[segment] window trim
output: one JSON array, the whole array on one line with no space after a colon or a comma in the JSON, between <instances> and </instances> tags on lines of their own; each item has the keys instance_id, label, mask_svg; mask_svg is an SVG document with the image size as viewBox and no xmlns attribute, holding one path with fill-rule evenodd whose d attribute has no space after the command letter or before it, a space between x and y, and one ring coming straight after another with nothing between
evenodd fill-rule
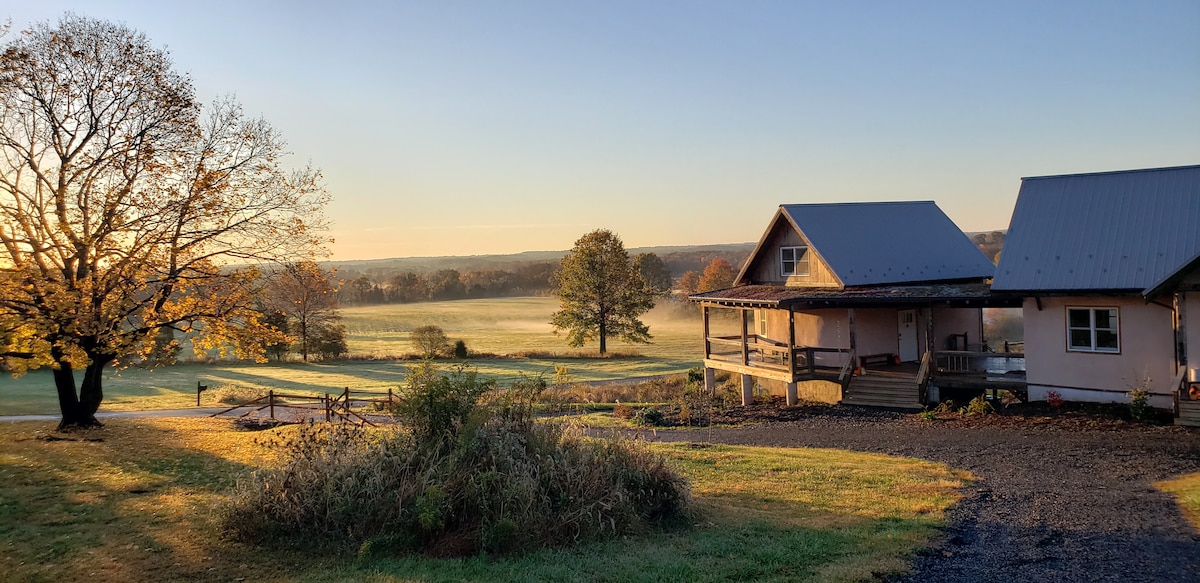
<instances>
[{"instance_id":1,"label":"window trim","mask_svg":"<svg viewBox=\"0 0 1200 583\"><path fill-rule=\"evenodd\" d=\"M779 268L780 276L785 278L796 276L808 276L811 272L811 263L809 259L809 247L805 245L795 245L793 246L781 246L779 249ZM787 250L803 250L798 254L794 254L790 261L793 265L793 273L788 273L785 269L785 265L784 252ZM805 268L803 272L798 271L802 263ZM804 257L803 261L799 258Z\"/></svg>"},{"instance_id":2,"label":"window trim","mask_svg":"<svg viewBox=\"0 0 1200 583\"><path fill-rule=\"evenodd\" d=\"M1121 354L1121 333L1120 310L1119 306L1065 306L1064 313L1065 343L1067 352L1097 354ZM1112 331L1116 337L1116 349L1097 348L1097 331ZM1090 347L1077 347L1072 345L1071 338L1071 330L1087 330L1090 334ZM1087 328L1071 327L1071 310L1087 310L1089 318L1089 324ZM1113 322L1115 327L1097 329L1096 324L1096 315L1098 311L1112 311L1114 316Z\"/></svg>"}]
</instances>

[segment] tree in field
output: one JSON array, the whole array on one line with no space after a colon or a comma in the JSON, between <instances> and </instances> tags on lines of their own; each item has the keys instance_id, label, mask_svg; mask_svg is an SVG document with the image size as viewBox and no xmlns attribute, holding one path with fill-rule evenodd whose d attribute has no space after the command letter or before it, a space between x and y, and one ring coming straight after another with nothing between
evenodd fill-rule
<instances>
[{"instance_id":1,"label":"tree in field","mask_svg":"<svg viewBox=\"0 0 1200 583\"><path fill-rule=\"evenodd\" d=\"M737 273L733 266L726 260L722 258L717 258L708 264L704 270L698 281L697 288L697 292L704 292L728 288L733 286Z\"/></svg>"},{"instance_id":2,"label":"tree in field","mask_svg":"<svg viewBox=\"0 0 1200 583\"><path fill-rule=\"evenodd\" d=\"M627 342L648 343L651 338L648 327L638 318L654 306L654 293L648 288L632 264L620 238L608 230L596 230L585 235L576 242L571 252L563 258L552 280L555 294L561 300L561 310L554 313L550 323L556 328L555 333L566 329L569 346L581 346L586 342L599 339L599 354L606 354L607 337L614 336Z\"/></svg>"},{"instance_id":3,"label":"tree in field","mask_svg":"<svg viewBox=\"0 0 1200 583\"><path fill-rule=\"evenodd\" d=\"M314 351L315 339L336 336L341 329L337 298L338 283L333 279L333 274L325 271L313 261L285 263L281 269L269 276L268 291L268 304L271 309L286 315L289 330L295 339L295 348L301 355L303 361L307 362ZM341 334L344 341L344 330Z\"/></svg>"},{"instance_id":4,"label":"tree in field","mask_svg":"<svg viewBox=\"0 0 1200 583\"><path fill-rule=\"evenodd\" d=\"M411 341L414 346L419 351L423 358L430 359L449 348L449 341L443 329L434 325L424 325L414 329L411 334Z\"/></svg>"},{"instance_id":5,"label":"tree in field","mask_svg":"<svg viewBox=\"0 0 1200 583\"><path fill-rule=\"evenodd\" d=\"M686 271L680 279L679 287L682 299L685 299L689 296L696 293L699 287L700 275L697 271Z\"/></svg>"},{"instance_id":6,"label":"tree in field","mask_svg":"<svg viewBox=\"0 0 1200 583\"><path fill-rule=\"evenodd\" d=\"M127 364L154 350L164 328L191 334L197 352L215 348L247 358L262 359L264 339L279 338L255 308L261 292L259 270L253 266L282 259L313 257L323 245L321 212L328 198L315 169L290 170L283 168L284 142L264 120L247 118L233 100L219 100L203 115L189 78L174 72L167 52L153 47L143 34L118 24L68 14L56 24L42 23L0 46L0 323L15 319L20 325L5 361L16 373L41 364L52 367L64 427L98 425L94 415L103 400L102 375L108 364ZM78 387L75 370L84 370Z\"/></svg>"},{"instance_id":7,"label":"tree in field","mask_svg":"<svg viewBox=\"0 0 1200 583\"><path fill-rule=\"evenodd\" d=\"M633 266L649 290L657 297L666 297L670 295L673 285L673 279L669 270L656 253L641 253L633 257Z\"/></svg>"}]
</instances>

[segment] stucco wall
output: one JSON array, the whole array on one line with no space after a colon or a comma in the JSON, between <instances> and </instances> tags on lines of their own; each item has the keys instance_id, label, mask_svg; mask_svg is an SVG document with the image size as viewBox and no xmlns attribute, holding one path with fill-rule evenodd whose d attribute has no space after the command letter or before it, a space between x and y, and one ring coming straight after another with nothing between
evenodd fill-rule
<instances>
[{"instance_id":1,"label":"stucco wall","mask_svg":"<svg viewBox=\"0 0 1200 583\"><path fill-rule=\"evenodd\" d=\"M1187 346L1187 365L1190 370L1195 370L1196 379L1200 381L1200 291L1185 292L1183 305L1184 309L1186 331L1185 335Z\"/></svg>"},{"instance_id":2,"label":"stucco wall","mask_svg":"<svg viewBox=\"0 0 1200 583\"><path fill-rule=\"evenodd\" d=\"M1127 401L1126 393L1144 379L1150 377L1149 389L1160 396L1151 401L1156 406L1169 406L1170 385L1174 375L1172 311L1158 305L1148 304L1136 297L1060 298L1042 298L1042 310L1038 309L1035 300L1026 298L1023 307L1027 377L1031 399L1042 400L1048 390L1055 390L1068 400L1109 401ZM1119 333L1120 353L1068 352L1066 341L1066 311L1066 307L1115 307L1119 309Z\"/></svg>"},{"instance_id":3,"label":"stucco wall","mask_svg":"<svg viewBox=\"0 0 1200 583\"><path fill-rule=\"evenodd\" d=\"M940 306L934 308L933 314L934 332L934 351L947 349L947 343L949 335L967 333L970 350L978 350L981 344L983 335L982 324L982 310L978 308L952 308Z\"/></svg>"}]
</instances>

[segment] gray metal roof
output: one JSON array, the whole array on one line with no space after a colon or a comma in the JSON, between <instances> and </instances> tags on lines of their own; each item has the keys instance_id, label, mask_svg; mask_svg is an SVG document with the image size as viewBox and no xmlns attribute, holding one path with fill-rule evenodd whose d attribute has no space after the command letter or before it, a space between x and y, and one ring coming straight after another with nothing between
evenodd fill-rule
<instances>
[{"instance_id":1,"label":"gray metal roof","mask_svg":"<svg viewBox=\"0 0 1200 583\"><path fill-rule=\"evenodd\" d=\"M992 277L995 267L933 201L901 202L802 204L781 205L782 210L800 230L845 286L852 286L966 280Z\"/></svg>"},{"instance_id":2,"label":"gray metal roof","mask_svg":"<svg viewBox=\"0 0 1200 583\"><path fill-rule=\"evenodd\" d=\"M1027 178L1023 180L992 288L1003 291L1085 291L1146 290L1171 276L1200 253L1200 166L1181 167Z\"/></svg>"}]
</instances>

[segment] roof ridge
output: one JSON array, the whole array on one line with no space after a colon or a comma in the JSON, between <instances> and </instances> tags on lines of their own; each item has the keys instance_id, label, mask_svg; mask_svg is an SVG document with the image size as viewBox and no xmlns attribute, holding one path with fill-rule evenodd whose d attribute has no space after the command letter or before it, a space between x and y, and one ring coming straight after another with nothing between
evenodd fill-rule
<instances>
[{"instance_id":1,"label":"roof ridge","mask_svg":"<svg viewBox=\"0 0 1200 583\"><path fill-rule=\"evenodd\" d=\"M781 203L781 206L807 206L811 207L818 206L855 206L878 205L896 205L919 204L936 204L935 200L911 200L909 201L865 201L843 202L798 203Z\"/></svg>"},{"instance_id":2,"label":"roof ridge","mask_svg":"<svg viewBox=\"0 0 1200 583\"><path fill-rule=\"evenodd\" d=\"M1200 169L1200 164L1194 165L1170 166L1165 167L1147 168L1119 170L1078 173L1036 176L1022 177L1021 180L1032 180L1058 178L1106 175L1119 174L1125 174L1145 172L1151 172L1168 171L1192 169Z\"/></svg>"}]
</instances>

